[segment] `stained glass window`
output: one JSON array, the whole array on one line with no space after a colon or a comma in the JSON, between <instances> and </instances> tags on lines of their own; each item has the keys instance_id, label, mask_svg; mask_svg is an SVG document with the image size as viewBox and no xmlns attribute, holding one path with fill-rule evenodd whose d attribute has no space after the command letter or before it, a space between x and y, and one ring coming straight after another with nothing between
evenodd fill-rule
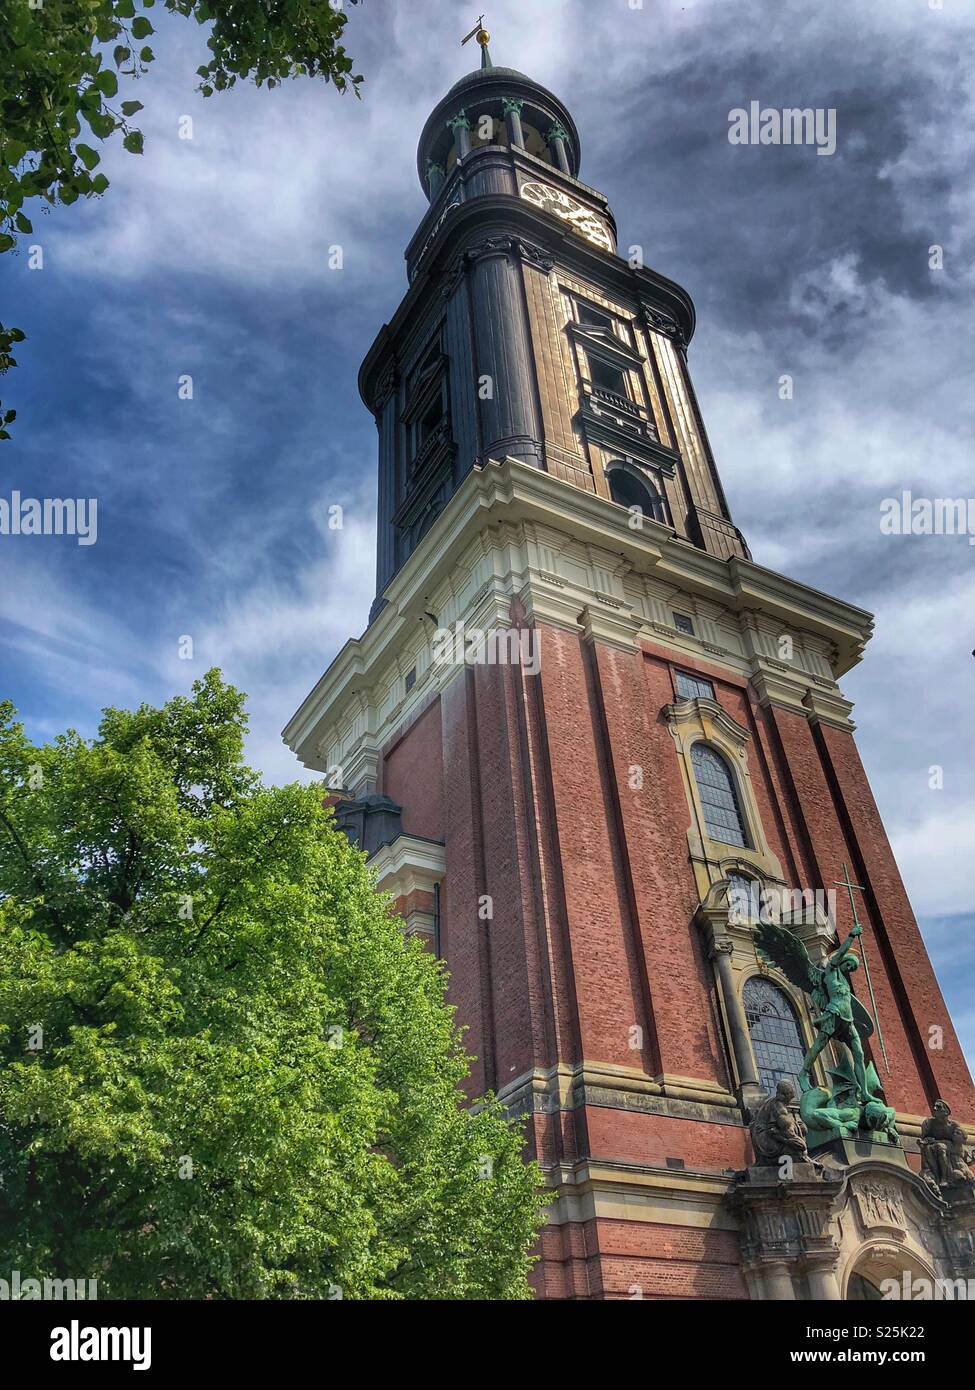
<instances>
[{"instance_id":1,"label":"stained glass window","mask_svg":"<svg viewBox=\"0 0 975 1390\"><path fill-rule=\"evenodd\" d=\"M707 744L697 742L691 748L691 757L708 833L712 839L727 844L747 846L745 827L731 773L723 757Z\"/></svg>"},{"instance_id":2,"label":"stained glass window","mask_svg":"<svg viewBox=\"0 0 975 1390\"><path fill-rule=\"evenodd\" d=\"M763 977L754 975L745 982L743 1000L749 1027L754 1055L761 1085L771 1095L780 1080L790 1081L799 1095L798 1076L805 1050L795 1015L790 1002L782 990Z\"/></svg>"}]
</instances>

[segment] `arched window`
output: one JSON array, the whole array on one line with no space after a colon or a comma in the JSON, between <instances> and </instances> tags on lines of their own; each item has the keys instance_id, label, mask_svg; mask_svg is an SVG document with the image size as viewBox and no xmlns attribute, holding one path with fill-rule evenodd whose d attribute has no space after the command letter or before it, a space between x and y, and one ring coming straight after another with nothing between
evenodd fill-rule
<instances>
[{"instance_id":1,"label":"arched window","mask_svg":"<svg viewBox=\"0 0 975 1390\"><path fill-rule=\"evenodd\" d=\"M697 741L691 748L691 758L708 833L712 839L722 843L746 847L748 843L743 819L732 775L724 758L709 745Z\"/></svg>"},{"instance_id":2,"label":"arched window","mask_svg":"<svg viewBox=\"0 0 975 1390\"><path fill-rule=\"evenodd\" d=\"M739 920L751 920L759 915L761 905L757 880L737 872L727 873L729 912L733 912Z\"/></svg>"},{"instance_id":3,"label":"arched window","mask_svg":"<svg viewBox=\"0 0 975 1390\"><path fill-rule=\"evenodd\" d=\"M627 508L639 507L644 515L657 522L668 525L664 500L651 480L638 477L622 467L615 467L608 471L608 481L612 500L618 504Z\"/></svg>"},{"instance_id":4,"label":"arched window","mask_svg":"<svg viewBox=\"0 0 975 1390\"><path fill-rule=\"evenodd\" d=\"M797 1021L790 1002L782 990L761 976L752 976L744 984L743 1001L751 1038L755 1061L761 1085L770 1094L774 1093L777 1083L782 1080L790 1081L799 1094L798 1076L805 1050Z\"/></svg>"}]
</instances>

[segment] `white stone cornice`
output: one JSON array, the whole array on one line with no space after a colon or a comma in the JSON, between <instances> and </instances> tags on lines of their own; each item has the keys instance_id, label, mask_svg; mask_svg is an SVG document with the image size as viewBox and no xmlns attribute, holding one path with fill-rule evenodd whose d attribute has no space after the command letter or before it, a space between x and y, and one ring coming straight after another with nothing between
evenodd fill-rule
<instances>
[{"instance_id":1,"label":"white stone cornice","mask_svg":"<svg viewBox=\"0 0 975 1390\"><path fill-rule=\"evenodd\" d=\"M372 855L368 862L370 870L375 874L377 886L381 891L390 892L395 897L404 897L415 891L433 892L435 886L443 881L446 873L446 850L442 843L403 834L391 843L383 846Z\"/></svg>"},{"instance_id":2,"label":"white stone cornice","mask_svg":"<svg viewBox=\"0 0 975 1390\"><path fill-rule=\"evenodd\" d=\"M750 678L762 705L780 705L815 722L826 723L852 733L855 727L851 719L852 703L844 699L833 684L809 675L805 672L760 658L754 658Z\"/></svg>"},{"instance_id":3,"label":"white stone cornice","mask_svg":"<svg viewBox=\"0 0 975 1390\"><path fill-rule=\"evenodd\" d=\"M676 536L671 529L645 518L642 530L630 530L627 513L611 502L509 458L471 471L386 591L387 605L361 637L347 642L283 731L283 738L307 766L320 770L347 762L358 742L375 752L458 671L431 664L428 610L443 627L459 621L487 627L504 622L511 600L519 599L529 618L596 635L629 647L638 635L725 665L742 678L778 676L790 704L810 717L842 724L844 703L831 678L854 665L871 630L871 618L861 610L741 559L721 560ZM775 673L772 640L778 631L796 638L797 665ZM668 627L670 602L695 614L701 635L690 637ZM403 678L415 665L417 678L408 693Z\"/></svg>"}]
</instances>

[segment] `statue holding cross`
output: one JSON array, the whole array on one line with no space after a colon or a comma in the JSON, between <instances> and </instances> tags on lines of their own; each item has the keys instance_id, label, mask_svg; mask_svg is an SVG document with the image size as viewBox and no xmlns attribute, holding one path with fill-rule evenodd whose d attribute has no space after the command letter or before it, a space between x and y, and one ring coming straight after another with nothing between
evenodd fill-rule
<instances>
[{"instance_id":1,"label":"statue holding cross","mask_svg":"<svg viewBox=\"0 0 975 1390\"><path fill-rule=\"evenodd\" d=\"M844 864L844 885L849 889L854 924L847 936L821 965L813 963L800 937L776 922L760 921L756 933L757 949L797 987L810 996L816 1012L812 1020L817 1035L803 1059L798 1079L801 1091L800 1114L810 1131L810 1144L854 1136L861 1130L868 1130L880 1143L899 1144L892 1110L883 1099L877 1069L865 1058L864 1043L876 1031L870 1014L854 993L850 982L861 962L851 947L863 937L852 894L854 887ZM828 1072L835 1083L831 1091L813 1084L812 1067L831 1041L844 1047L847 1055ZM874 999L868 971L864 968L872 1003Z\"/></svg>"},{"instance_id":2,"label":"statue holding cross","mask_svg":"<svg viewBox=\"0 0 975 1390\"><path fill-rule=\"evenodd\" d=\"M800 1081L807 1089L810 1085L809 1076L813 1064L831 1040L844 1044L851 1053L858 1097L865 1105L867 1097L864 1051L861 1036L868 1037L874 1031L872 1021L853 993L849 978L859 967L859 959L850 948L862 934L862 926L855 924L841 946L828 957L821 968L809 963L809 974L816 977L811 995L821 1014L813 1022L817 1032L816 1039L803 1060Z\"/></svg>"},{"instance_id":3,"label":"statue holding cross","mask_svg":"<svg viewBox=\"0 0 975 1390\"><path fill-rule=\"evenodd\" d=\"M878 1041L886 1069L889 1075L890 1068L879 1019L870 971L865 948L861 941L861 951L866 981L871 1003L873 1018L876 1022L876 1029ZM843 863L844 879L835 881L835 887L847 887L854 927L858 929L858 934L863 932L857 913L853 890L865 891L862 885L852 883L847 865Z\"/></svg>"}]
</instances>

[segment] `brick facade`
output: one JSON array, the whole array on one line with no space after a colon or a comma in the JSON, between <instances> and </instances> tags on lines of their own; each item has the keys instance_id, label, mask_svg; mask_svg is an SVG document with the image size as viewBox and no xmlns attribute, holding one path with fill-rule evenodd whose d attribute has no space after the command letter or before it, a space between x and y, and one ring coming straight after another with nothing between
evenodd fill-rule
<instances>
[{"instance_id":1,"label":"brick facade","mask_svg":"<svg viewBox=\"0 0 975 1390\"><path fill-rule=\"evenodd\" d=\"M713 679L719 705L753 735L752 782L766 837L791 884L828 886L845 861L866 890L861 919L890 1066L888 1074L874 1039L873 1056L891 1104L908 1115L923 1116L941 1094L963 1122L975 1121L971 1083L850 734L758 700L755 690L715 666L679 660L648 643L632 652L540 623L541 667L536 677L515 667L478 665L461 671L383 759L383 789L403 806L403 833L421 835L445 826L448 897L441 926L442 950L451 973L450 996L476 1059L471 1091L505 1091L518 1078L559 1068L625 1069L628 1078L681 1077L728 1094L735 1086L711 968L692 923L699 899L686 838L690 814L671 734L660 712L674 699L673 670L694 668ZM597 1217L546 1229L536 1284L539 1297L641 1297L747 1298L734 1231ZM557 1183L560 1169L590 1162L670 1174L679 1192L686 1172L727 1178L751 1160L741 1112L728 1107L721 1123L627 1107L625 1089L600 1104L581 1103L574 1093L532 1115L530 1148ZM930 1051L923 1042L932 1024L944 1029L943 1048ZM633 767L643 769L642 789L628 785ZM838 925L845 930L849 909L841 895Z\"/></svg>"}]
</instances>

